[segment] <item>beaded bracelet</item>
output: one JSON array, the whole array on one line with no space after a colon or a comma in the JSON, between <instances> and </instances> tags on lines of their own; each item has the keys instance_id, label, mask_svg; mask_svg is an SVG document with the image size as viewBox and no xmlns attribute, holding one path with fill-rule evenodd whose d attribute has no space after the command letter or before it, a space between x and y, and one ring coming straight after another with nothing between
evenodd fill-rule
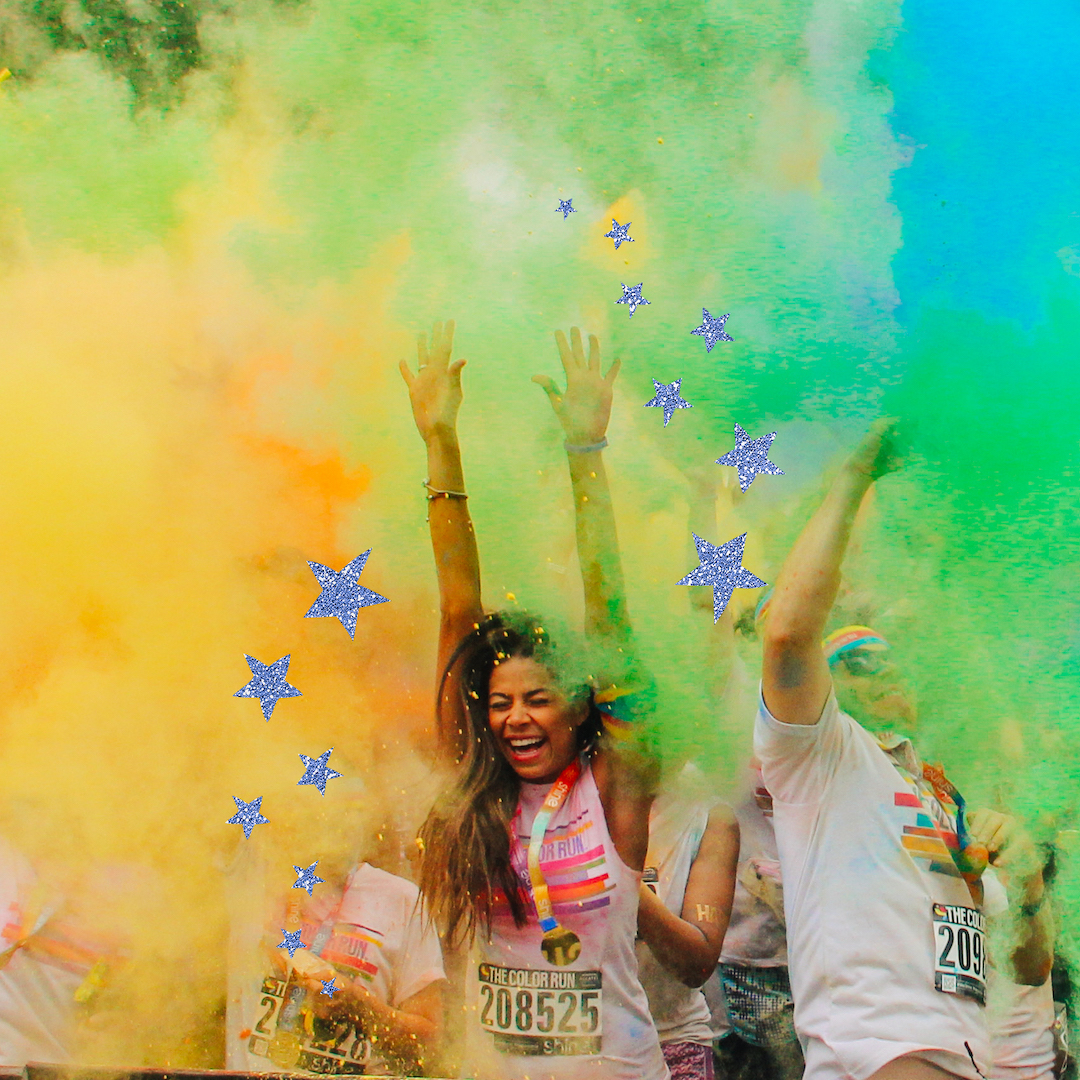
<instances>
[{"instance_id":1,"label":"beaded bracelet","mask_svg":"<svg viewBox=\"0 0 1080 1080\"><path fill-rule=\"evenodd\" d=\"M574 453L588 453L602 450L608 446L608 439L605 437L598 442L587 445L575 445L568 442L564 442L564 449L569 452Z\"/></svg>"},{"instance_id":2,"label":"beaded bracelet","mask_svg":"<svg viewBox=\"0 0 1080 1080\"><path fill-rule=\"evenodd\" d=\"M427 499L431 501L441 498L453 498L468 499L467 493L444 490L432 487L427 478L422 482L424 487L428 490Z\"/></svg>"}]
</instances>

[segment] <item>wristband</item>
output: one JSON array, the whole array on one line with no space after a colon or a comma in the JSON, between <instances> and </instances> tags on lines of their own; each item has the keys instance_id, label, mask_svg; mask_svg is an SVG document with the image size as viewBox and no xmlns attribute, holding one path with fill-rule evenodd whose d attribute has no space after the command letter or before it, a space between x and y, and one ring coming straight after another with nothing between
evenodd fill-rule
<instances>
[{"instance_id":1,"label":"wristband","mask_svg":"<svg viewBox=\"0 0 1080 1080\"><path fill-rule=\"evenodd\" d=\"M608 446L608 441L606 436L596 443L585 445L576 445L568 442L564 442L564 448L567 452L574 453L588 453L602 450Z\"/></svg>"},{"instance_id":2,"label":"wristband","mask_svg":"<svg viewBox=\"0 0 1080 1080\"><path fill-rule=\"evenodd\" d=\"M1039 900L1031 904L1023 904L1018 907L1018 912L1021 916L1031 918L1038 914L1044 904L1046 897L1044 893Z\"/></svg>"}]
</instances>

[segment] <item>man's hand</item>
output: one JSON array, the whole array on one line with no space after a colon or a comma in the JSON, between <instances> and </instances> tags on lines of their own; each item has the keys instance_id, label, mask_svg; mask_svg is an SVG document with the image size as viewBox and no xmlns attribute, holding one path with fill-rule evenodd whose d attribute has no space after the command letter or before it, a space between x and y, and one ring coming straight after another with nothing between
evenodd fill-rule
<instances>
[{"instance_id":1,"label":"man's hand","mask_svg":"<svg viewBox=\"0 0 1080 1080\"><path fill-rule=\"evenodd\" d=\"M422 438L427 442L439 431L455 431L458 412L462 401L461 370L467 361L460 359L450 362L455 326L452 320L444 324L436 322L432 330L430 351L424 333L418 336L418 368L416 374L411 371L406 361L401 360L399 368L408 387L415 423Z\"/></svg>"},{"instance_id":2,"label":"man's hand","mask_svg":"<svg viewBox=\"0 0 1080 1080\"><path fill-rule=\"evenodd\" d=\"M968 830L973 840L983 844L988 850L990 863L1007 878L1007 882L1024 890L1026 903L1036 903L1042 892L1042 860L1038 850L1028 834L1013 817L991 810L978 808L966 815Z\"/></svg>"},{"instance_id":3,"label":"man's hand","mask_svg":"<svg viewBox=\"0 0 1080 1080\"><path fill-rule=\"evenodd\" d=\"M560 392L551 377L536 375L532 380L544 389L564 431L566 441L571 445L590 446L604 440L610 415L614 383L621 365L618 359L613 362L606 375L602 375L599 342L595 335L589 336L589 358L585 359L580 330L574 326L569 345L564 333L557 330L555 337L567 382L566 392Z\"/></svg>"},{"instance_id":4,"label":"man's hand","mask_svg":"<svg viewBox=\"0 0 1080 1080\"><path fill-rule=\"evenodd\" d=\"M847 466L850 470L866 476L872 482L892 472L899 470L903 465L903 447L898 433L900 424L896 418L881 418L872 424L870 430L848 460Z\"/></svg>"}]
</instances>

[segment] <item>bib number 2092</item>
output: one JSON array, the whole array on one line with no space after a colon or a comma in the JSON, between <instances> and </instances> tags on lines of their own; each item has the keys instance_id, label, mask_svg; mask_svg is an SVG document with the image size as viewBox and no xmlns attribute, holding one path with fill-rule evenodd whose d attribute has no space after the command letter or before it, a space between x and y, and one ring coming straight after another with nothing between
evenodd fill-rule
<instances>
[{"instance_id":1,"label":"bib number 2092","mask_svg":"<svg viewBox=\"0 0 1080 1080\"><path fill-rule=\"evenodd\" d=\"M985 916L977 909L963 906L934 903L932 907L935 956L935 987L940 991L972 998L981 1004L985 1004Z\"/></svg>"}]
</instances>

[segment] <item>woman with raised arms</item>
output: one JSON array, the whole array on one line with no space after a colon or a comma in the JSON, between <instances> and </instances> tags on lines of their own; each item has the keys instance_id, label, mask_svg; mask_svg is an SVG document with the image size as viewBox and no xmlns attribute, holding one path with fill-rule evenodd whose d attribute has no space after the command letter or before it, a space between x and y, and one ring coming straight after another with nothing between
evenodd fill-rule
<instances>
[{"instance_id":1,"label":"woman with raised arms","mask_svg":"<svg viewBox=\"0 0 1080 1080\"><path fill-rule=\"evenodd\" d=\"M451 361L453 322L419 340L417 372L402 364L418 429L427 446L429 518L441 599L437 716L445 750L460 763L456 784L436 805L422 829L421 894L451 943L469 942L465 1074L484 1080L664 1080L669 1076L638 977L634 946L654 771L637 747L630 721L643 704L643 678L635 669L614 520L602 455L618 361L603 375L597 338L591 336L586 360L579 331L555 334L567 381L565 393L539 376L564 431L573 491L579 558L585 587L588 654L553 640L541 619L520 613L483 613L477 548L467 507L456 428L464 360Z\"/></svg>"}]
</instances>

